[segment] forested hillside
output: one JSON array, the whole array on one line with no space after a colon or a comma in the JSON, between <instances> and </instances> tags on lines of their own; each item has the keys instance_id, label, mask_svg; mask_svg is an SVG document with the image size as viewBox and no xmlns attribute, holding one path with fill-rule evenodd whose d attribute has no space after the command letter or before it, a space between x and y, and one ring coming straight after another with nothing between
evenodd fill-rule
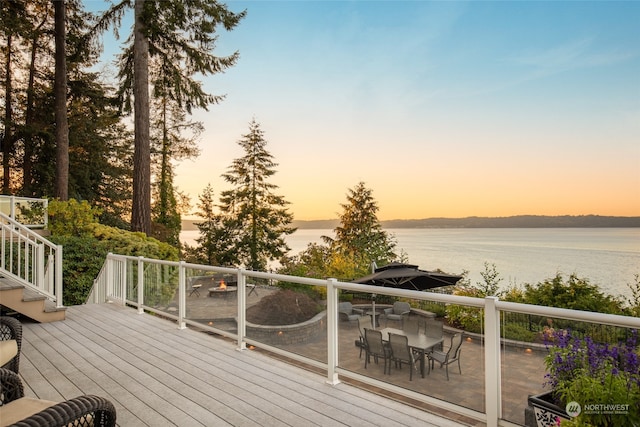
<instances>
[{"instance_id":1,"label":"forested hillside","mask_svg":"<svg viewBox=\"0 0 640 427\"><path fill-rule=\"evenodd\" d=\"M603 228L614 227L640 227L640 217L621 217L590 215L578 216L545 216L524 215L520 216L498 217L436 218L415 219L407 220L393 220L381 221L382 227L386 229L399 228L564 228L571 227L582 228L599 227ZM336 218L327 220L314 220L308 221L294 220L292 226L302 229L333 229L340 223ZM193 224L197 220L184 220L182 224L182 230L196 230L198 228Z\"/></svg>"}]
</instances>

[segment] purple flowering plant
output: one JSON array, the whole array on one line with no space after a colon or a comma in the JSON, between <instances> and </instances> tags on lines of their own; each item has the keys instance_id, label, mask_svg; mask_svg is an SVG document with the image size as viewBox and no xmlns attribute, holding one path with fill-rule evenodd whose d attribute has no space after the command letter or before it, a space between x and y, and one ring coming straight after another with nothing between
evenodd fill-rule
<instances>
[{"instance_id":1,"label":"purple flowering plant","mask_svg":"<svg viewBox=\"0 0 640 427\"><path fill-rule=\"evenodd\" d=\"M582 406L582 412L566 424L572 425L591 425L640 426L640 353L637 330L631 330L626 340L614 345L596 342L589 336L580 338L568 330L557 330L548 334L545 339L549 354L544 358L547 371L544 385L550 387L558 404L562 407L569 402L577 402Z\"/></svg>"}]
</instances>

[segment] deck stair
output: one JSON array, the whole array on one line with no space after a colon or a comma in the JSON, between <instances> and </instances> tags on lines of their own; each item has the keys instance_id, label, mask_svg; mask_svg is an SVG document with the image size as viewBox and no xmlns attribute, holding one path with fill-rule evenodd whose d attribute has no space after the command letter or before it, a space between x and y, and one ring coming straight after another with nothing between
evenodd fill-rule
<instances>
[{"instance_id":1,"label":"deck stair","mask_svg":"<svg viewBox=\"0 0 640 427\"><path fill-rule=\"evenodd\" d=\"M60 321L65 319L66 307L57 308L55 303L44 296L15 280L5 276L0 276L0 304L4 307L4 311L15 312L41 323Z\"/></svg>"}]
</instances>

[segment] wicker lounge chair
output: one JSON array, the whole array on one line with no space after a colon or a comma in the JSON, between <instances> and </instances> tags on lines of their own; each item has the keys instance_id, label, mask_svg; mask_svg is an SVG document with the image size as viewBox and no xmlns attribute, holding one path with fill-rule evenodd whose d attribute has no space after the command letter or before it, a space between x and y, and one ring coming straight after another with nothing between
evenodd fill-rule
<instances>
[{"instance_id":1,"label":"wicker lounge chair","mask_svg":"<svg viewBox=\"0 0 640 427\"><path fill-rule=\"evenodd\" d=\"M3 425L9 425L19 427L42 427L77 426L91 426L112 427L116 425L116 410L111 402L101 397L89 395L80 396L60 403L24 397L24 391L23 386L17 374L7 369L0 368L0 419Z\"/></svg>"},{"instance_id":2,"label":"wicker lounge chair","mask_svg":"<svg viewBox=\"0 0 640 427\"><path fill-rule=\"evenodd\" d=\"M22 325L17 319L6 316L0 316L0 368L8 369L16 373L19 373L19 363L22 340Z\"/></svg>"}]
</instances>

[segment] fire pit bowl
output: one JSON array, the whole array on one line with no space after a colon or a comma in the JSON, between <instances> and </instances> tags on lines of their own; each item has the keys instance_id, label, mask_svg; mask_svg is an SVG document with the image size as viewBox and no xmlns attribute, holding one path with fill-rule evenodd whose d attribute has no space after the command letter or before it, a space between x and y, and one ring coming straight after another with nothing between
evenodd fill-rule
<instances>
[{"instance_id":1,"label":"fire pit bowl","mask_svg":"<svg viewBox=\"0 0 640 427\"><path fill-rule=\"evenodd\" d=\"M220 295L226 297L230 294L235 296L237 293L237 287L233 286L228 286L225 288L216 287L212 288L209 288L209 296L212 297Z\"/></svg>"},{"instance_id":2,"label":"fire pit bowl","mask_svg":"<svg viewBox=\"0 0 640 427\"><path fill-rule=\"evenodd\" d=\"M219 286L215 287L209 288L209 297L213 297L215 296L222 295L226 298L228 295L237 296L237 286L231 286L223 280L221 280Z\"/></svg>"}]
</instances>

